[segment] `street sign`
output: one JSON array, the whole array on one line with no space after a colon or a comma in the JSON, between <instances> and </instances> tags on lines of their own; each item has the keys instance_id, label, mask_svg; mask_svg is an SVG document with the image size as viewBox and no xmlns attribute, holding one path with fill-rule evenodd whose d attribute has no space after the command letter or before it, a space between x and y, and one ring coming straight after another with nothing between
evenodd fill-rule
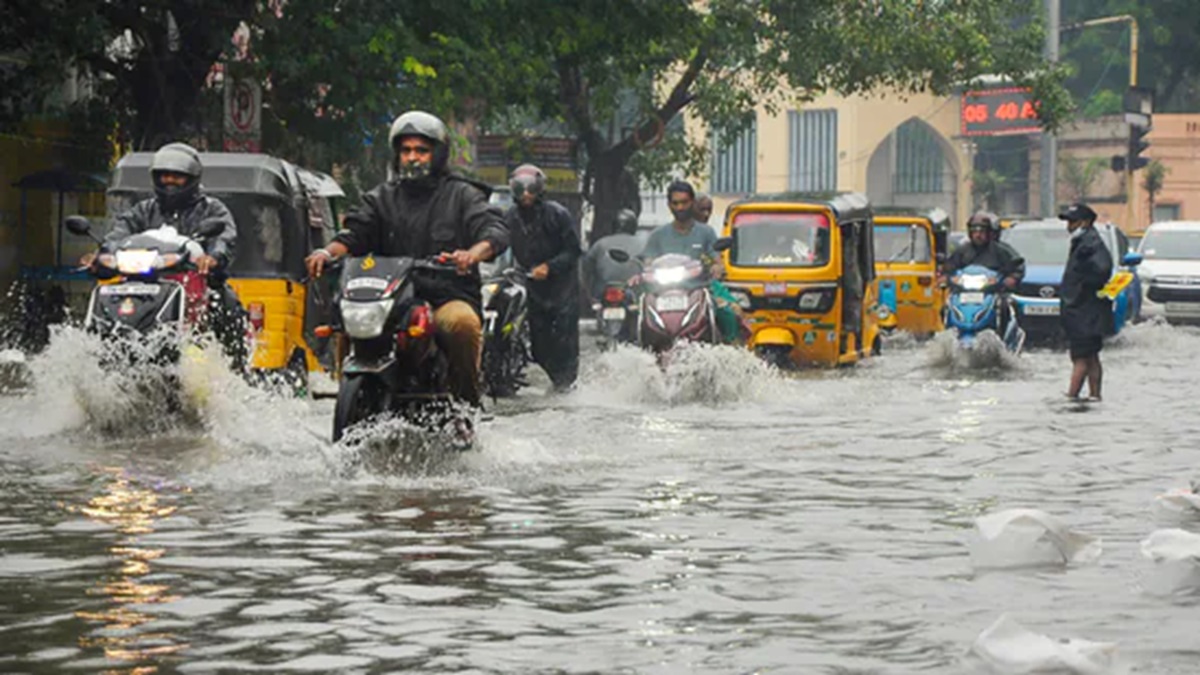
<instances>
[{"instance_id":1,"label":"street sign","mask_svg":"<svg viewBox=\"0 0 1200 675\"><path fill-rule=\"evenodd\" d=\"M223 150L230 152L258 152L261 148L261 127L262 93L261 87L257 80L246 78L237 79L226 76L224 87L224 139Z\"/></svg>"},{"instance_id":2,"label":"street sign","mask_svg":"<svg viewBox=\"0 0 1200 675\"><path fill-rule=\"evenodd\" d=\"M1040 133L1041 129L1036 109L1036 104L1030 98L1031 89L1025 88L1011 88L1004 88L970 91L962 93L960 116L961 124L961 132L963 136L990 136Z\"/></svg>"}]
</instances>

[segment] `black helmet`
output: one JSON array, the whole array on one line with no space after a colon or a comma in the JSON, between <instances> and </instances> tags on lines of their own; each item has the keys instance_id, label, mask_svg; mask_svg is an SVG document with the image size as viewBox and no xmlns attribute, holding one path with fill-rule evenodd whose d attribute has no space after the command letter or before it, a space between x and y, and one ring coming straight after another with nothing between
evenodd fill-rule
<instances>
[{"instance_id":1,"label":"black helmet","mask_svg":"<svg viewBox=\"0 0 1200 675\"><path fill-rule=\"evenodd\" d=\"M539 199L544 194L546 183L546 176L540 168L532 164L523 164L514 169L510 175L510 186L512 190L514 199L519 199L522 192L529 192Z\"/></svg>"},{"instance_id":2,"label":"black helmet","mask_svg":"<svg viewBox=\"0 0 1200 675\"><path fill-rule=\"evenodd\" d=\"M200 181L202 174L202 165L197 151L187 144L175 142L165 145L154 154L150 167L154 191L163 210L174 211L186 207L195 202L199 195ZM166 186L160 182L161 173L173 173L185 175L189 178L183 186L172 185Z\"/></svg>"},{"instance_id":3,"label":"black helmet","mask_svg":"<svg viewBox=\"0 0 1200 675\"><path fill-rule=\"evenodd\" d=\"M968 231L979 229L986 229L992 234L998 234L1000 230L1000 225L998 217L994 214L983 210L975 212L970 218L967 227Z\"/></svg>"},{"instance_id":4,"label":"black helmet","mask_svg":"<svg viewBox=\"0 0 1200 675\"><path fill-rule=\"evenodd\" d=\"M389 133L389 144L393 151L391 165L394 172L402 181L420 180L432 174L442 173L447 165L449 156L449 134L446 126L437 116L421 111L410 111L399 115L392 124ZM434 144L432 161L427 171L413 171L413 167L401 167L399 162L398 145L401 138L407 136L421 136Z\"/></svg>"},{"instance_id":5,"label":"black helmet","mask_svg":"<svg viewBox=\"0 0 1200 675\"><path fill-rule=\"evenodd\" d=\"M636 234L638 226L638 218L636 213L632 209L625 208L618 211L616 218L616 227L614 231L627 234Z\"/></svg>"}]
</instances>

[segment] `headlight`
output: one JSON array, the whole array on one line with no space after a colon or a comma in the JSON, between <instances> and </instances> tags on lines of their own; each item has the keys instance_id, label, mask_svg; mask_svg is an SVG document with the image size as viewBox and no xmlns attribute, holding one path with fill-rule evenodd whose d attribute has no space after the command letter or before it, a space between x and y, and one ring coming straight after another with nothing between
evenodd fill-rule
<instances>
[{"instance_id":1,"label":"headlight","mask_svg":"<svg viewBox=\"0 0 1200 675\"><path fill-rule=\"evenodd\" d=\"M365 302L358 302L343 300L340 304L343 324L347 334L354 338L363 339L375 338L381 335L387 319L390 314L394 304L394 299Z\"/></svg>"},{"instance_id":2,"label":"headlight","mask_svg":"<svg viewBox=\"0 0 1200 675\"><path fill-rule=\"evenodd\" d=\"M988 278L983 275L964 275L962 278L961 286L966 290L976 291L981 290L987 286Z\"/></svg>"},{"instance_id":3,"label":"headlight","mask_svg":"<svg viewBox=\"0 0 1200 675\"><path fill-rule=\"evenodd\" d=\"M797 298L796 306L799 311L806 312L816 312L823 313L829 311L836 299L835 292L823 289L804 290Z\"/></svg>"},{"instance_id":4,"label":"headlight","mask_svg":"<svg viewBox=\"0 0 1200 675\"><path fill-rule=\"evenodd\" d=\"M687 276L687 270L683 267L674 267L654 271L653 282L665 285L675 284L683 281Z\"/></svg>"},{"instance_id":5,"label":"headlight","mask_svg":"<svg viewBox=\"0 0 1200 675\"><path fill-rule=\"evenodd\" d=\"M116 253L117 270L123 274L146 274L153 270L159 256L155 250L121 250Z\"/></svg>"},{"instance_id":6,"label":"headlight","mask_svg":"<svg viewBox=\"0 0 1200 675\"><path fill-rule=\"evenodd\" d=\"M181 258L180 254L170 253L168 254L162 254L157 257L154 266L155 269L168 269L178 264Z\"/></svg>"},{"instance_id":7,"label":"headlight","mask_svg":"<svg viewBox=\"0 0 1200 675\"><path fill-rule=\"evenodd\" d=\"M99 253L96 258L96 263L101 266L112 269L115 269L117 264L115 255L111 253Z\"/></svg>"},{"instance_id":8,"label":"headlight","mask_svg":"<svg viewBox=\"0 0 1200 675\"><path fill-rule=\"evenodd\" d=\"M731 290L730 292L733 297L740 308L744 310L748 310L752 309L752 303L750 295L747 292L738 290Z\"/></svg>"}]
</instances>

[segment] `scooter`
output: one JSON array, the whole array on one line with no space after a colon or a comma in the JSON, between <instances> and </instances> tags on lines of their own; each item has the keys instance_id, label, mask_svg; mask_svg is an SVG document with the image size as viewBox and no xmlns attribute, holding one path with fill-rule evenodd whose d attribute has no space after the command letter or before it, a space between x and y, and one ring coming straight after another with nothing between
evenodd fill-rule
<instances>
[{"instance_id":1,"label":"scooter","mask_svg":"<svg viewBox=\"0 0 1200 675\"><path fill-rule=\"evenodd\" d=\"M975 345L978 335L985 330L991 330L1000 335L1000 313L1003 309L999 293L1002 288L1002 281L997 272L981 266L971 265L956 273L949 281L950 292L947 306L946 327L955 331L960 346L969 349ZM1007 307L1008 316L1000 338L1007 349L1015 355L1022 350L1026 335L1025 331L1019 326L1014 308L1010 303Z\"/></svg>"},{"instance_id":2,"label":"scooter","mask_svg":"<svg viewBox=\"0 0 1200 675\"><path fill-rule=\"evenodd\" d=\"M92 237L100 246L89 271L101 281L92 291L84 321L85 329L105 337L148 335L164 330L173 330L181 336L198 334L208 327L208 308L215 299L209 289L206 276L195 268L193 261L203 255L202 241L220 234L224 225L218 222L205 223L195 237L182 236L174 227L165 226L135 234L112 244L105 243L93 234L88 220L80 216L70 216L65 221L68 230L77 235ZM178 342L167 342L156 360L177 360L179 355Z\"/></svg>"},{"instance_id":3,"label":"scooter","mask_svg":"<svg viewBox=\"0 0 1200 675\"><path fill-rule=\"evenodd\" d=\"M348 353L342 363L333 423L333 439L336 443L353 427L385 413L399 413L423 427L441 428L467 422L452 412L448 381L449 364L445 353L438 344L431 305L416 295L413 276L418 272L453 275L458 273L456 267L439 259L420 260L408 257L368 257L344 259L333 325L320 328L318 335L344 333L348 340ZM466 438L459 438L466 446L471 442Z\"/></svg>"},{"instance_id":4,"label":"scooter","mask_svg":"<svg viewBox=\"0 0 1200 675\"><path fill-rule=\"evenodd\" d=\"M511 267L501 271L483 283L482 287L483 321L483 337L482 372L485 390L493 399L513 396L521 387L526 386L525 372L530 361L529 347L528 304L528 293L525 284L528 274L516 268Z\"/></svg>"},{"instance_id":5,"label":"scooter","mask_svg":"<svg viewBox=\"0 0 1200 675\"><path fill-rule=\"evenodd\" d=\"M651 351L660 357L661 362L680 341L715 344L720 341L714 313L715 307L709 287L710 278L706 267L701 262L681 254L668 254L649 262L644 268L643 272L632 280L630 285L640 291L636 336L640 347ZM627 253L614 249L608 253L616 262L626 262L630 259Z\"/></svg>"}]
</instances>

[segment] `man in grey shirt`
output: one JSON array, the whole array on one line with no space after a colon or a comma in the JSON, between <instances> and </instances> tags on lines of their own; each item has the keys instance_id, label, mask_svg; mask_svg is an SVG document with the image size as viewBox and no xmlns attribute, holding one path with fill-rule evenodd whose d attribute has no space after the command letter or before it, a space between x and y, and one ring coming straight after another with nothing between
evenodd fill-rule
<instances>
[{"instance_id":1,"label":"man in grey shirt","mask_svg":"<svg viewBox=\"0 0 1200 675\"><path fill-rule=\"evenodd\" d=\"M707 225L695 221L695 190L687 181L674 181L667 189L668 205L674 217L674 221L658 228L651 234L641 257L648 261L667 254L674 253L685 255L699 260L704 256L715 260L716 254L713 247L717 239L715 232Z\"/></svg>"},{"instance_id":2,"label":"man in grey shirt","mask_svg":"<svg viewBox=\"0 0 1200 675\"><path fill-rule=\"evenodd\" d=\"M616 216L617 226L615 232L596 241L589 250L583 260L582 270L589 297L595 300L601 297L608 284L623 284L640 271L641 267L635 258L641 253L643 244L636 235L638 224L636 213L629 209L622 209ZM629 254L630 258L627 262L619 263L609 256L610 250L620 250Z\"/></svg>"}]
</instances>

